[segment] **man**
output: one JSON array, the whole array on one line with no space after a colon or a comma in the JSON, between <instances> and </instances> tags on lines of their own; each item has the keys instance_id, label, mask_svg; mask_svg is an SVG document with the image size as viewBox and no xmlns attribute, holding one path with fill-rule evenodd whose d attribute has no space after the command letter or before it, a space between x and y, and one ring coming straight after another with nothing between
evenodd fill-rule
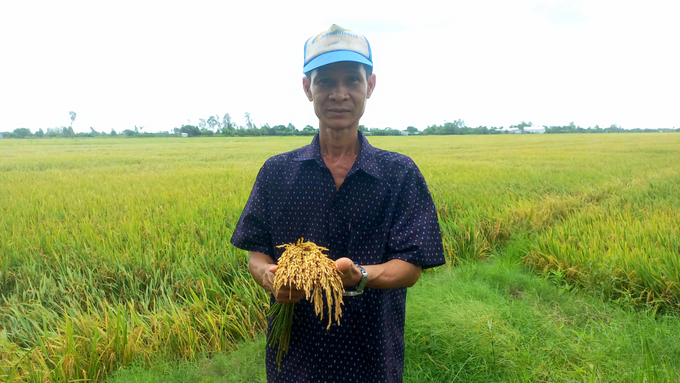
<instances>
[{"instance_id":1,"label":"man","mask_svg":"<svg viewBox=\"0 0 680 383\"><path fill-rule=\"evenodd\" d=\"M358 130L359 121L376 84L370 47L365 37L334 25L305 43L303 88L319 120L319 131L310 145L270 158L262 167L232 238L232 243L237 247L251 252L249 267L254 280L272 294L272 302L297 302L289 350L278 371L275 349L267 349L267 375L270 382L402 382L404 355L404 329L406 288L415 284L424 268L445 264L435 207L422 175L411 159L403 155L374 148ZM276 245L296 242L300 237L329 249L328 256L336 261L346 290L340 323L327 330L302 292L289 287L275 291L272 286L276 270L276 261L284 251Z\"/></svg>"}]
</instances>

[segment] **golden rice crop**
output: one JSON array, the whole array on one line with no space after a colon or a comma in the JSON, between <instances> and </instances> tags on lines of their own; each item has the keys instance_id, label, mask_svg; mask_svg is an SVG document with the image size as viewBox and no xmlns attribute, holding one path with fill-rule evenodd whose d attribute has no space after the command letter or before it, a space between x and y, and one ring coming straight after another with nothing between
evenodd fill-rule
<instances>
[{"instance_id":1,"label":"golden rice crop","mask_svg":"<svg viewBox=\"0 0 680 383\"><path fill-rule=\"evenodd\" d=\"M616 300L629 305L659 310L680 312L680 209L680 169L676 172L666 173L662 180L653 181L654 188L633 186L621 191L602 203L587 205L542 232L530 247L530 251L523 259L525 264L547 275L561 285L587 290L604 298Z\"/></svg>"},{"instance_id":2,"label":"golden rice crop","mask_svg":"<svg viewBox=\"0 0 680 383\"><path fill-rule=\"evenodd\" d=\"M301 239L295 244L286 244L278 246L286 249L278 261L274 288L278 290L284 286L290 286L305 292L307 298L314 306L316 314L323 320L324 296L326 300L328 313L328 330L332 324L331 315L333 313L334 320L339 324L341 312L343 286L341 278L341 274L338 270L335 262L327 257L323 252L329 249L318 246L312 242L305 242Z\"/></svg>"},{"instance_id":3,"label":"golden rice crop","mask_svg":"<svg viewBox=\"0 0 680 383\"><path fill-rule=\"evenodd\" d=\"M228 244L261 164L269 157L310 143L310 137L261 137L257 138L0 140L0 382L55 382L101 380L114 370L135 361L148 363L161 354L188 359L204 353L227 352L237 343L265 330L269 296L249 276L247 254ZM449 265L492 257L536 255L525 259L537 270L555 260L545 273L565 276L564 281L617 300L643 306L676 308L680 300L679 213L680 134L639 134L369 137L372 145L410 155L422 171L437 207Z\"/></svg>"},{"instance_id":4,"label":"golden rice crop","mask_svg":"<svg viewBox=\"0 0 680 383\"><path fill-rule=\"evenodd\" d=\"M277 263L277 269L274 282L274 287L277 291L283 287L288 286L305 292L305 299L309 300L314 306L316 315L323 321L323 310L326 305L328 312L328 321L327 330L331 327L333 320L338 324L340 323L343 288L341 275L334 261L328 258L323 252L329 250L310 242L305 242L302 238L295 244L285 244L276 247L286 248ZM282 356L288 351L294 311L294 303L285 304L277 302L272 306L271 314L274 315L274 320L267 344L271 348L278 344L277 362L280 366Z\"/></svg>"}]
</instances>

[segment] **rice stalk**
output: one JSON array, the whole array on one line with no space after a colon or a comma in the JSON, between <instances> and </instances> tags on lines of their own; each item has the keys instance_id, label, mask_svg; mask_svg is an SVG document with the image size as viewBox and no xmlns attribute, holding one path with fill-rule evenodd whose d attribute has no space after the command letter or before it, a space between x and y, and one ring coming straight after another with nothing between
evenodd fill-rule
<instances>
[{"instance_id":1,"label":"rice stalk","mask_svg":"<svg viewBox=\"0 0 680 383\"><path fill-rule=\"evenodd\" d=\"M305 298L313 304L316 314L322 321L324 318L324 296L327 303L328 325L329 330L334 320L339 325L340 323L343 287L340 273L334 261L328 258L323 252L329 250L310 242L303 242L303 237L295 244L285 244L277 247L286 249L277 263L277 270L274 281L274 287L276 291L285 286L305 291ZM271 307L270 314L273 318L272 329L267 340L267 346L273 348L278 345L277 362L279 369L283 355L287 354L290 341L295 303L283 303L277 302Z\"/></svg>"}]
</instances>

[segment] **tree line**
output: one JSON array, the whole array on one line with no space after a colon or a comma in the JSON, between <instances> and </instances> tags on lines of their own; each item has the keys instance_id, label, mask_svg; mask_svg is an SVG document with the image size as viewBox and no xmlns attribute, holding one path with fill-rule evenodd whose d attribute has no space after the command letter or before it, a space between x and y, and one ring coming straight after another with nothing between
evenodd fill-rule
<instances>
[{"instance_id":1,"label":"tree line","mask_svg":"<svg viewBox=\"0 0 680 383\"><path fill-rule=\"evenodd\" d=\"M680 132L680 128L666 129L642 129L638 128L632 129L625 129L615 124L604 128L598 126L585 128L575 125L573 121L570 124L562 126L546 126L536 127L530 122L522 122L515 125L511 125L507 130L503 126L495 127L479 126L475 128L467 127L462 120L457 120L453 122L446 122L442 125L430 125L419 134L426 135L443 135L496 134L523 133L536 133L541 132L547 134L576 133L631 133L654 132Z\"/></svg>"},{"instance_id":2,"label":"tree line","mask_svg":"<svg viewBox=\"0 0 680 383\"><path fill-rule=\"evenodd\" d=\"M174 135L180 135L184 133L190 137L201 136L214 136L216 135L228 137L259 136L291 136L295 135L310 136L315 134L319 130L307 124L302 130L298 130L293 124L271 126L267 123L259 127L253 122L250 113L246 112L244 117L246 121L245 126L240 126L232 122L230 114L227 113L220 119L219 115L211 116L206 119L199 119L199 126L189 125L183 125L179 128L173 128Z\"/></svg>"},{"instance_id":3,"label":"tree line","mask_svg":"<svg viewBox=\"0 0 680 383\"><path fill-rule=\"evenodd\" d=\"M62 126L34 132L26 128L18 128L11 132L0 132L0 137L7 138L63 138L86 137L161 137L186 136L190 137L205 136L235 137L258 136L311 136L317 133L319 129L307 124L303 129L299 130L292 124L271 126L267 123L258 127L252 120L250 113L245 113L246 126L240 126L232 122L230 114L226 113L221 117L217 114L204 119L199 119L198 126L187 124L169 131L153 132L144 132L144 126L136 126L132 129L127 129L117 132L113 129L108 133L98 131L91 127L89 132L75 133L72 126L76 118L76 112L70 111L71 124L67 127ZM361 124L358 129L367 135L378 136L394 136L410 134L429 135L469 135L523 133L536 133L540 132L548 134L577 133L621 133L654 132L680 132L680 128L666 129L624 129L615 124L605 128L597 126L585 128L575 125L573 121L569 125L561 126L548 126L544 125L540 128L534 127L532 123L523 121L506 129L502 126L498 127L479 126L474 128L466 126L463 120L459 119L452 122L431 125L422 131L410 125L404 130L388 128L368 128Z\"/></svg>"}]
</instances>

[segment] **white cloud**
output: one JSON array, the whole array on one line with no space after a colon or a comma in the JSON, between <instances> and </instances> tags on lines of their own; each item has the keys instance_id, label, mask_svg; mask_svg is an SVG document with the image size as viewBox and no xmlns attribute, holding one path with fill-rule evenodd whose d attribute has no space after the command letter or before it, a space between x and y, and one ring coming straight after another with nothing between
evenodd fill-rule
<instances>
[{"instance_id":1,"label":"white cloud","mask_svg":"<svg viewBox=\"0 0 680 383\"><path fill-rule=\"evenodd\" d=\"M546 1L538 3L531 9L543 13L548 20L558 24L569 24L587 21L587 17L582 14L575 6L575 0L562 0L557 2L549 1L551 2Z\"/></svg>"},{"instance_id":2,"label":"white cloud","mask_svg":"<svg viewBox=\"0 0 680 383\"><path fill-rule=\"evenodd\" d=\"M33 130L69 124L68 110L77 111L76 131L122 129L143 126L150 131L166 130L219 113L229 112L237 123L244 124L243 115L248 110L257 124L317 124L312 109L301 90L303 41L334 23L366 33L373 49L378 85L362 121L366 126L404 128L410 124L422 129L429 124L463 118L468 125L508 126L523 120L541 124L566 124L572 121L583 126L619 124L625 127L680 127L680 49L679 2L573 1L523 1L434 2L363 2L323 3L307 1L281 2L79 2L2 2L0 11L0 132L26 126Z\"/></svg>"}]
</instances>

